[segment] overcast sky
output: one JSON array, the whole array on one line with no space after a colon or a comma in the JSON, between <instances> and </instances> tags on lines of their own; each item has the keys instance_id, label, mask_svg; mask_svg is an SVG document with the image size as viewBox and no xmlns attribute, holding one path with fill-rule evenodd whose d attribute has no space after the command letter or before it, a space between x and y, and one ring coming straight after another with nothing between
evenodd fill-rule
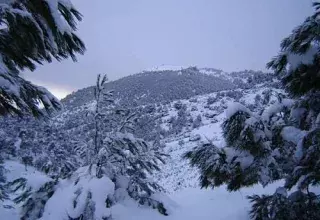
<instances>
[{"instance_id":1,"label":"overcast sky","mask_svg":"<svg viewBox=\"0 0 320 220\"><path fill-rule=\"evenodd\" d=\"M84 56L79 56L77 64L67 60L60 62L55 62L39 67L34 73L25 72L24 76L34 83L48 87L54 94L60 98L72 91L94 84L96 75L100 73L107 73L110 79L112 80L150 68L163 65L211 67L218 68L228 71L248 69L265 70L265 65L278 51L280 41L290 33L293 28L302 22L306 17L312 13L311 0L172 0L73 0L73 3L83 15L83 21L79 23L79 35L86 44L87 50Z\"/></svg>"}]
</instances>

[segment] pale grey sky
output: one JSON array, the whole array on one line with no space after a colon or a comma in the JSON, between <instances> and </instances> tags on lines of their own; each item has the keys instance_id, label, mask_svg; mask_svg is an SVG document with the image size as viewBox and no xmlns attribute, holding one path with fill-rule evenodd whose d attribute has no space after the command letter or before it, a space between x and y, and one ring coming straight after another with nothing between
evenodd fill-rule
<instances>
[{"instance_id":1,"label":"pale grey sky","mask_svg":"<svg viewBox=\"0 0 320 220\"><path fill-rule=\"evenodd\" d=\"M94 84L96 75L100 73L107 73L110 79L112 80L150 68L162 65L211 67L218 68L228 71L248 69L265 70L265 65L272 56L276 55L281 40L289 34L293 28L302 22L313 10L311 6L313 0L174 0L73 0L73 3L83 15L83 21L79 23L79 35L86 44L87 50L84 56L79 56L77 64L67 60L60 62L54 62L40 67L34 72L23 73L27 78L37 84L47 86L56 96L61 97L72 91Z\"/></svg>"}]
</instances>

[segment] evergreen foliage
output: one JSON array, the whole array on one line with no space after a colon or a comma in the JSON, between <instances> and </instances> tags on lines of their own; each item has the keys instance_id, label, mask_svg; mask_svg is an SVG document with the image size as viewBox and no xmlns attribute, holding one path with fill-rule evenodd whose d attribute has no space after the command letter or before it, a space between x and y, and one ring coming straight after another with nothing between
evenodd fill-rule
<instances>
[{"instance_id":1,"label":"evergreen foliage","mask_svg":"<svg viewBox=\"0 0 320 220\"><path fill-rule=\"evenodd\" d=\"M162 190L160 186L151 180L148 175L153 173L155 170L160 171L158 164L160 162L164 163L163 157L167 155L160 152L159 149L155 149L151 144L139 138L137 138L131 133L137 120L136 114L125 110L114 110L119 117L118 124L116 128L113 131L102 134L101 125L100 123L105 115L101 112L101 105L105 107L113 103L112 95L112 91L105 91L105 85L107 80L106 76L101 78L98 74L96 89L95 90L96 103L95 110L95 120L94 152L95 158L89 161L97 162L97 169L96 173L99 177L106 175L113 180L117 181L117 176L122 176L128 179L128 186L127 188L129 196L143 204L149 204L153 206L156 201L152 201L150 197L154 193Z\"/></svg>"},{"instance_id":2,"label":"evergreen foliage","mask_svg":"<svg viewBox=\"0 0 320 220\"><path fill-rule=\"evenodd\" d=\"M83 54L85 47L83 43L75 33L77 20L81 20L81 15L72 5L69 1L61 0L39 0L33 1L29 0L15 1L7 1L0 6L0 22L3 27L0 32L0 115L13 114L23 115L26 114L32 114L39 117L45 113L39 106L43 105L45 111L51 114L52 110L61 108L60 102L43 87L36 86L22 78L18 72L25 69L36 70L36 64L42 64L45 62L51 62L54 57L57 61L70 57L75 61L77 53Z\"/></svg>"},{"instance_id":3,"label":"evergreen foliage","mask_svg":"<svg viewBox=\"0 0 320 220\"><path fill-rule=\"evenodd\" d=\"M223 134L227 145L220 149L212 144L205 144L185 154L185 158L189 159L192 165L199 168L201 175L200 180L203 187L214 187L226 184L229 190L238 190L243 187L259 183L264 186L276 180L285 179L285 184L283 188L279 188L274 195L250 196L249 199L253 205L250 214L252 219L260 220L279 219L287 220L300 219L319 219L320 207L319 195L309 191L311 186L318 186L320 182L319 168L320 156L320 114L319 41L319 17L320 3L314 3L316 12L305 20L303 24L294 29L291 35L282 41L280 54L266 65L275 71L282 81L283 86L294 100L286 99L281 95L277 95L278 101L269 105L267 109L259 109L255 112L250 111L240 104L228 107L226 119L222 126ZM269 103L271 92L265 92L263 102ZM296 188L298 189L287 196L287 191ZM261 102L257 98L256 102Z\"/></svg>"},{"instance_id":4,"label":"evergreen foliage","mask_svg":"<svg viewBox=\"0 0 320 220\"><path fill-rule=\"evenodd\" d=\"M55 189L54 188L56 183L57 182L53 181L47 183L43 186L36 192L32 194L31 195L22 206L22 214L21 212L22 219L35 219L40 218L42 217L42 213L45 205L48 200L53 194Z\"/></svg>"},{"instance_id":5,"label":"evergreen foliage","mask_svg":"<svg viewBox=\"0 0 320 220\"><path fill-rule=\"evenodd\" d=\"M304 193L300 191L297 191L288 196L284 188L280 188L272 195L264 195L260 196L256 195L250 196L248 198L252 204L252 208L250 212L250 216L252 219L263 220L288 220L299 219L303 220L318 219L320 218L320 208L319 197L313 193Z\"/></svg>"},{"instance_id":6,"label":"evergreen foliage","mask_svg":"<svg viewBox=\"0 0 320 220\"><path fill-rule=\"evenodd\" d=\"M33 152L29 146L27 152L23 152L25 142L24 135L20 135L18 154L26 165L33 163L35 167L49 175L55 181L50 181L35 191L27 187L26 179L17 180L11 185L16 185L15 191L23 189L21 195L16 199L16 203L23 203L22 218L38 219L45 213L44 208L52 196L59 192L58 188L62 185L69 186L59 190L68 189L76 194L73 208L68 215L70 219L96 219L100 211L95 210L105 206L105 211L109 212L115 204L127 199L133 199L138 203L157 209L163 216L168 214L164 203L153 195L163 191L162 187L152 180L151 175L154 171L160 171L159 163L164 163L165 155L157 142L153 144L135 136L131 133L135 128L135 124L138 120L137 115L129 110L117 109L112 96L112 92L106 90L107 77L98 75L95 91L95 101L92 109L88 110L86 117L91 123L92 128L86 135L87 139L83 139L84 133L71 138L69 132L62 132L58 125L41 127L45 131L37 134L37 142L41 144L42 152ZM105 187L109 194L101 195L105 198L101 205L100 191L97 195L97 183L102 185L108 183ZM113 129L107 130L108 123L112 123ZM103 216L109 219L113 216L109 213Z\"/></svg>"}]
</instances>

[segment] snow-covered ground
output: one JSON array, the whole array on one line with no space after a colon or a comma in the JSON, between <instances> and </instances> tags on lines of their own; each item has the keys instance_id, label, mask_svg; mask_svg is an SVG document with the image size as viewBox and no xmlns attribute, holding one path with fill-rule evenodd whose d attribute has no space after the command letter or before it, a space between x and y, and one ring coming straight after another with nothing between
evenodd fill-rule
<instances>
[{"instance_id":1,"label":"snow-covered ground","mask_svg":"<svg viewBox=\"0 0 320 220\"><path fill-rule=\"evenodd\" d=\"M194 117L199 114L203 116L202 124L199 128L195 128L187 131L176 137L167 138L165 150L170 156L162 167L162 171L154 175L154 177L158 183L164 187L172 201L170 205L170 215L166 216L160 215L157 210L152 209L139 206L134 201L128 201L117 204L111 208L112 217L116 220L128 220L132 219L147 220L160 220L164 219L169 220L191 220L198 219L205 220L214 219L218 220L231 219L237 219L242 220L249 219L248 213L250 205L246 197L253 194L272 194L281 183L275 183L264 188L258 185L250 188L243 189L237 192L229 192L223 187L212 189L200 189L198 185L198 179L199 175L197 170L189 166L187 161L181 157L186 151L190 150L201 142L208 141L212 141L216 146L224 147L224 142L221 132L221 125L226 116L225 112L220 112L212 118L210 117L204 117L206 113L215 112L214 107L227 106L234 101L225 96L221 101L208 106L207 101L209 96L213 96L216 94L207 94L209 95L198 96L196 103L185 100L181 101L189 107L196 106L198 110L189 112ZM12 161L6 161L5 166L7 170L7 180L11 181L17 178L23 177L28 180L28 186L35 190L44 183L51 179L30 167L25 168L22 164ZM19 220L19 206L10 201L0 202L0 219ZM246 91L240 101L250 104L252 104L256 94L261 94L264 88L254 90ZM176 111L172 108L166 118L176 114ZM199 134L200 139L195 141L189 138ZM16 195L12 192L10 196L12 200ZM43 220L50 219L43 216ZM164 128L167 125L163 124Z\"/></svg>"},{"instance_id":2,"label":"snow-covered ground","mask_svg":"<svg viewBox=\"0 0 320 220\"><path fill-rule=\"evenodd\" d=\"M170 196L178 205L174 209L172 214L168 216L159 215L156 211L148 209L133 207L135 206L126 207L126 212L120 213L119 212L123 207L115 207L113 218L121 220L165 220L192 220L196 219L207 220L248 220L249 218L248 211L249 213L250 205L246 197L246 196L254 194L274 193L276 188L282 184L278 183L275 183L265 188L258 186L241 190L242 191L229 193L224 187L214 189L202 190L198 188L185 188L185 189L172 194Z\"/></svg>"},{"instance_id":3,"label":"snow-covered ground","mask_svg":"<svg viewBox=\"0 0 320 220\"><path fill-rule=\"evenodd\" d=\"M184 188L169 195L174 202L172 206L172 213L168 216L161 215L155 210L148 208L140 207L135 203L128 201L127 202L115 205L111 210L113 218L119 220L151 220L193 220L197 218L203 220L212 220L210 219L225 220L235 219L244 220L248 219L248 213L250 206L246 197L246 196L254 194L273 193L275 190L282 183L275 183L265 188L259 186L243 189L241 191L229 193L223 186L215 189ZM48 178L30 167L26 172L24 165L11 161L6 161L6 168L12 172L7 176L12 179L22 177L28 178L28 182L32 183L35 188L48 180ZM19 215L18 213L19 207L11 203L5 202L0 205L0 213L1 219L8 220L19 220ZM13 208L4 208L9 206Z\"/></svg>"},{"instance_id":4,"label":"snow-covered ground","mask_svg":"<svg viewBox=\"0 0 320 220\"><path fill-rule=\"evenodd\" d=\"M8 182L11 182L19 178L26 178L27 180L27 187L29 187L34 191L38 190L43 184L51 180L51 179L44 174L41 173L37 171L32 167L29 167L31 166L25 167L24 165L14 161L6 161L4 165L6 170L6 178ZM18 190L17 193L9 193L10 200L6 200L2 201L0 199L0 219L7 220L16 220L20 219L19 216L19 212L20 206L16 204L12 201L18 194Z\"/></svg>"}]
</instances>

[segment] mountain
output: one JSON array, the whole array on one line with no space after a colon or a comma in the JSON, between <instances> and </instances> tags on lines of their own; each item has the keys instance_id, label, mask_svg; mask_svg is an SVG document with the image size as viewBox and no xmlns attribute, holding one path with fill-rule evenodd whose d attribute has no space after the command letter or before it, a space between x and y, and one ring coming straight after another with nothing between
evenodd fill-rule
<instances>
[{"instance_id":1,"label":"mountain","mask_svg":"<svg viewBox=\"0 0 320 220\"><path fill-rule=\"evenodd\" d=\"M166 68L150 70L135 74L107 83L107 90L113 90L117 99L122 106L134 107L142 105L158 103L163 103L181 99L187 99L193 96L211 93L213 92L238 88L250 88L259 83L271 82L272 78L271 74L260 72L262 71L245 71L228 73L212 68L202 68L192 67L179 69L170 67L171 69ZM69 95L61 101L67 109L82 105L93 100L93 87L89 87L77 91Z\"/></svg>"}]
</instances>

